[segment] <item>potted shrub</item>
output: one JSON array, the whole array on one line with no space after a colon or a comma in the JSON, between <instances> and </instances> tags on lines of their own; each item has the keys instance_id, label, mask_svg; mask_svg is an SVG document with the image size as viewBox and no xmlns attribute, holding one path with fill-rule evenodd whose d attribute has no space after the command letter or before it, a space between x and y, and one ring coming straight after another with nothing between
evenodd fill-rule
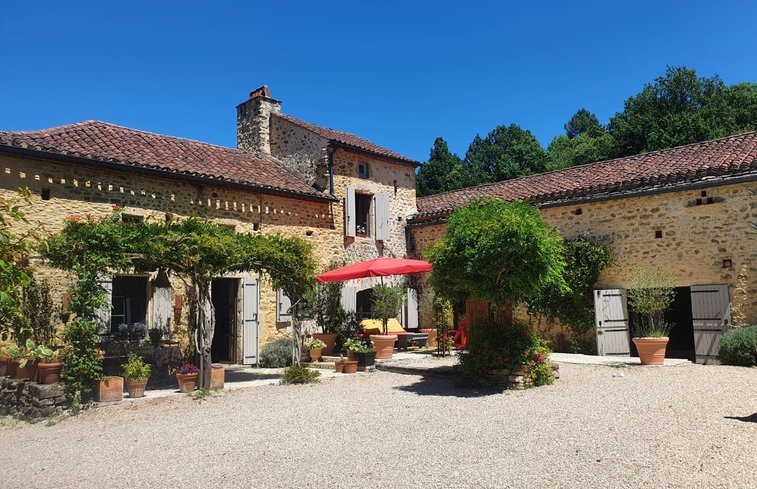
<instances>
[{"instance_id":1,"label":"potted shrub","mask_svg":"<svg viewBox=\"0 0 757 489\"><path fill-rule=\"evenodd\" d=\"M381 319L383 326L383 334L379 335L370 335L376 354L375 359L388 359L392 358L394 345L398 336L388 334L388 319L398 316L401 308L404 294L403 290L398 287L387 286L382 284L374 287L372 294L372 315L374 319Z\"/></svg>"},{"instance_id":2,"label":"potted shrub","mask_svg":"<svg viewBox=\"0 0 757 489\"><path fill-rule=\"evenodd\" d=\"M322 351L326 346L325 342L317 338L312 338L304 343L305 348L309 350L310 357L312 362L318 362L321 356Z\"/></svg>"},{"instance_id":3,"label":"potted shrub","mask_svg":"<svg viewBox=\"0 0 757 489\"><path fill-rule=\"evenodd\" d=\"M39 383L46 384L54 383L60 381L60 374L64 364L59 358L59 351L43 346L39 346L38 367L38 379Z\"/></svg>"},{"instance_id":4,"label":"potted shrub","mask_svg":"<svg viewBox=\"0 0 757 489\"><path fill-rule=\"evenodd\" d=\"M317 285L306 293L302 302L303 310L307 309L310 314L322 332L312 334L314 338L321 339L326 345L323 352L328 355L333 354L335 345L338 337L343 336L345 313L341 300L342 282L331 282ZM329 265L329 269L338 268L339 264L333 263Z\"/></svg>"},{"instance_id":5,"label":"potted shrub","mask_svg":"<svg viewBox=\"0 0 757 489\"><path fill-rule=\"evenodd\" d=\"M355 360L355 352L359 350L362 346L361 342L357 339L349 338L343 343L342 348L347 354L347 360Z\"/></svg>"},{"instance_id":6,"label":"potted shrub","mask_svg":"<svg viewBox=\"0 0 757 489\"><path fill-rule=\"evenodd\" d=\"M130 398L139 398L144 396L144 393L151 370L150 365L146 364L142 358L134 353L130 353L127 362L122 365L123 372L123 376L126 382L127 391Z\"/></svg>"},{"instance_id":7,"label":"potted shrub","mask_svg":"<svg viewBox=\"0 0 757 489\"><path fill-rule=\"evenodd\" d=\"M668 335L673 326L665 321L664 313L670 306L674 299L675 293L672 280L664 270L652 270L641 268L637 268L632 271L629 282L628 299L634 309L639 315L639 320L633 329L633 341L636 346L642 365L663 365L666 347L669 340Z\"/></svg>"},{"instance_id":8,"label":"potted shrub","mask_svg":"<svg viewBox=\"0 0 757 489\"><path fill-rule=\"evenodd\" d=\"M184 393L188 393L193 391L196 389L199 370L197 366L191 363L183 363L177 370L176 375L179 386L179 390Z\"/></svg>"},{"instance_id":9,"label":"potted shrub","mask_svg":"<svg viewBox=\"0 0 757 489\"><path fill-rule=\"evenodd\" d=\"M373 366L375 362L376 353L372 346L368 343L364 343L358 340L350 339L345 342L344 347L347 351L349 355L349 359L356 361L355 368L359 367L363 368Z\"/></svg>"},{"instance_id":10,"label":"potted shrub","mask_svg":"<svg viewBox=\"0 0 757 489\"><path fill-rule=\"evenodd\" d=\"M18 362L14 378L20 379L28 379L36 382L37 378L38 358L46 353L52 353L49 349L45 347L36 345L32 339L27 339L24 347L18 349L16 354Z\"/></svg>"},{"instance_id":11,"label":"potted shrub","mask_svg":"<svg viewBox=\"0 0 757 489\"><path fill-rule=\"evenodd\" d=\"M104 376L99 379L95 380L94 386L95 388L95 400L98 402L114 402L121 401L123 397L124 378L119 376Z\"/></svg>"}]
</instances>

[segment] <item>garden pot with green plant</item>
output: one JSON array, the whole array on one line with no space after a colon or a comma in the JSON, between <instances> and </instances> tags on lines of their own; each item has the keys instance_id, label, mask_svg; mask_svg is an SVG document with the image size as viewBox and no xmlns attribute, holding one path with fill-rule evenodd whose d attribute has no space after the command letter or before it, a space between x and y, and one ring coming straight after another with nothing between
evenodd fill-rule
<instances>
[{"instance_id":1,"label":"garden pot with green plant","mask_svg":"<svg viewBox=\"0 0 757 489\"><path fill-rule=\"evenodd\" d=\"M18 349L18 365L15 374L15 378L22 379L28 379L32 381L37 381L38 363L40 358L44 358L52 354L52 350L43 345L36 345L32 339L27 339L24 347Z\"/></svg>"},{"instance_id":2,"label":"garden pot with green plant","mask_svg":"<svg viewBox=\"0 0 757 489\"><path fill-rule=\"evenodd\" d=\"M130 353L127 362L122 365L123 372L123 376L126 382L127 391L130 398L137 398L144 397L144 393L151 371L151 366L146 363L142 358L134 353Z\"/></svg>"},{"instance_id":3,"label":"garden pot with green plant","mask_svg":"<svg viewBox=\"0 0 757 489\"><path fill-rule=\"evenodd\" d=\"M668 334L674 325L667 323L664 318L664 314L673 302L675 295L674 285L668 273L663 270L653 270L642 268L634 268L629 279L628 299L634 309L639 315L639 322L633 326L633 341L636 346L642 365L664 365L666 347L669 341Z\"/></svg>"},{"instance_id":4,"label":"garden pot with green plant","mask_svg":"<svg viewBox=\"0 0 757 489\"><path fill-rule=\"evenodd\" d=\"M383 327L383 334L370 336L374 348L376 353L375 359L391 359L393 354L393 348L398 336L388 334L388 320L398 316L401 308L404 296L403 290L399 287L388 286L381 284L374 287L372 291L372 315L374 319L381 319Z\"/></svg>"},{"instance_id":5,"label":"garden pot with green plant","mask_svg":"<svg viewBox=\"0 0 757 489\"><path fill-rule=\"evenodd\" d=\"M63 362L59 360L59 351L48 348L44 346L40 348L40 354L38 358L38 381L42 384L49 384L57 382L60 380L60 374L64 364Z\"/></svg>"},{"instance_id":6,"label":"garden pot with green plant","mask_svg":"<svg viewBox=\"0 0 757 489\"><path fill-rule=\"evenodd\" d=\"M375 363L376 353L374 349L369 343L351 339L346 341L344 347L352 356L351 360L356 360L356 367L364 368L373 366Z\"/></svg>"},{"instance_id":7,"label":"garden pot with green plant","mask_svg":"<svg viewBox=\"0 0 757 489\"><path fill-rule=\"evenodd\" d=\"M184 363L177 369L176 374L180 392L185 393L190 393L196 389L198 380L199 368L195 365L191 363Z\"/></svg>"},{"instance_id":8,"label":"garden pot with green plant","mask_svg":"<svg viewBox=\"0 0 757 489\"><path fill-rule=\"evenodd\" d=\"M320 359L323 350L326 346L325 342L317 338L312 338L307 340L304 345L307 350L309 350L310 358L312 362L318 362Z\"/></svg>"}]
</instances>

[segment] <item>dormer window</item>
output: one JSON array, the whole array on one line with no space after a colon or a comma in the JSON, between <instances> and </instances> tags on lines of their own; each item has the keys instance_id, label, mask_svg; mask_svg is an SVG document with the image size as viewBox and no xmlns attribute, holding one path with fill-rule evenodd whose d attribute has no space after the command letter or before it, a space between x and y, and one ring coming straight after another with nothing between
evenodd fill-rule
<instances>
[{"instance_id":1,"label":"dormer window","mask_svg":"<svg viewBox=\"0 0 757 489\"><path fill-rule=\"evenodd\" d=\"M369 178L369 166L367 162L359 162L358 165L358 176L361 178L365 178L365 179Z\"/></svg>"}]
</instances>

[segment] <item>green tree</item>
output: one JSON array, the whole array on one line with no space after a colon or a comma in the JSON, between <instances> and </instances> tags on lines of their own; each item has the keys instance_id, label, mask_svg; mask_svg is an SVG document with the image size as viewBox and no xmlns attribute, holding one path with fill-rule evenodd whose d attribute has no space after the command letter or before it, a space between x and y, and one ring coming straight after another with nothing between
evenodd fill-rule
<instances>
[{"instance_id":1,"label":"green tree","mask_svg":"<svg viewBox=\"0 0 757 489\"><path fill-rule=\"evenodd\" d=\"M564 126L567 137L571 139L583 135L588 135L589 137L596 138L602 136L606 132L604 127L600 123L597 117L592 113L584 108L578 110Z\"/></svg>"},{"instance_id":2,"label":"green tree","mask_svg":"<svg viewBox=\"0 0 757 489\"><path fill-rule=\"evenodd\" d=\"M475 137L466 154L464 163L470 173L473 184L501 181L542 172L546 170L546 153L539 143L530 131L524 130L517 125L512 124L508 126L498 126L488 134L486 138Z\"/></svg>"},{"instance_id":3,"label":"green tree","mask_svg":"<svg viewBox=\"0 0 757 489\"><path fill-rule=\"evenodd\" d=\"M374 319L381 319L383 327L383 334L388 334L388 320L399 315L402 305L404 294L404 290L400 287L381 284L374 287L372 293L372 307L371 312Z\"/></svg>"},{"instance_id":4,"label":"green tree","mask_svg":"<svg viewBox=\"0 0 757 489\"><path fill-rule=\"evenodd\" d=\"M607 159L611 156L613 148L613 141L610 135L605 133L597 137L593 137L586 134L581 134L572 138L562 135L555 137L550 144L547 151L548 157L547 170L552 171L602 160Z\"/></svg>"},{"instance_id":5,"label":"green tree","mask_svg":"<svg viewBox=\"0 0 757 489\"><path fill-rule=\"evenodd\" d=\"M609 122L608 131L613 138L615 156L624 156L712 139L757 128L757 85L746 83L727 87L717 75L710 77L698 77L695 70L684 67L668 67L664 76L659 77L652 83L646 85L640 93L627 99L622 112L616 114Z\"/></svg>"},{"instance_id":6,"label":"green tree","mask_svg":"<svg viewBox=\"0 0 757 489\"><path fill-rule=\"evenodd\" d=\"M446 142L443 138L437 137L431 149L428 161L420 168L416 178L418 195L423 196L454 190L468 186L470 179L460 157L450 151Z\"/></svg>"},{"instance_id":7,"label":"green tree","mask_svg":"<svg viewBox=\"0 0 757 489\"><path fill-rule=\"evenodd\" d=\"M541 218L538 209L519 201L507 203L497 199L477 199L467 206L456 210L450 217L444 238L427 249L425 255L433 264L432 285L438 293L452 300L482 299L498 307L498 320L504 325L512 324L513 309L517 303L537 294L546 287L554 286L561 290L567 288L562 275L565 264L562 251L562 237Z\"/></svg>"}]
</instances>

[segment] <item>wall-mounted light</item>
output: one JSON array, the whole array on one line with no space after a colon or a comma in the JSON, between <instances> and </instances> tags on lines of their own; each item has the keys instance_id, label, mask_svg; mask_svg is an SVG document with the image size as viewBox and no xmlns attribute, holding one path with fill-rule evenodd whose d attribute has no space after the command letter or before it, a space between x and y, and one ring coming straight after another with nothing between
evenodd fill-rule
<instances>
[{"instance_id":1,"label":"wall-mounted light","mask_svg":"<svg viewBox=\"0 0 757 489\"><path fill-rule=\"evenodd\" d=\"M732 268L733 264L732 259L723 259L722 262L722 268Z\"/></svg>"}]
</instances>

